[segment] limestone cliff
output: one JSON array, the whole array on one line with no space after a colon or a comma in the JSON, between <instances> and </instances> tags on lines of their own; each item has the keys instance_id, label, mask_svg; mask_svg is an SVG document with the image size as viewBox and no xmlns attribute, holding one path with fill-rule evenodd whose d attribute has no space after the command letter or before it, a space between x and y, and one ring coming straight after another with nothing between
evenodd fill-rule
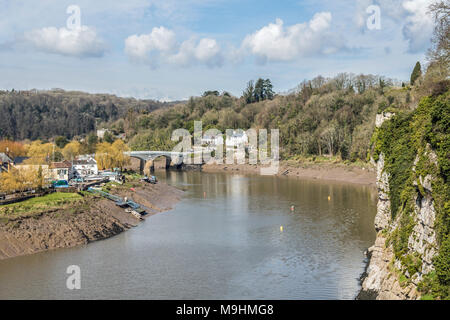
<instances>
[{"instance_id":1,"label":"limestone cliff","mask_svg":"<svg viewBox=\"0 0 450 320\"><path fill-rule=\"evenodd\" d=\"M372 161L376 165L378 197L377 212L375 219L375 226L377 233L375 244L367 250L369 261L362 283L362 289L357 298L362 299L393 299L448 298L449 286L448 249L443 248L448 246L449 196L449 188L445 169L448 164L448 146L442 149L443 141L448 139L448 122L443 128L442 132L433 131L433 113L433 108L438 100L426 98L418 109L405 115L381 114L377 116L372 155ZM448 119L449 105L447 94L440 98L445 103L440 105L438 117Z\"/></svg>"}]
</instances>

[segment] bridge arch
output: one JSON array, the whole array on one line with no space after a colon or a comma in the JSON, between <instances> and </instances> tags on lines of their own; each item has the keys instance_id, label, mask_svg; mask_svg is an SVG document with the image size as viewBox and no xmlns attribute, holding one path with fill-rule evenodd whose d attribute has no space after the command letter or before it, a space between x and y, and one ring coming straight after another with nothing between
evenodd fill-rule
<instances>
[{"instance_id":1,"label":"bridge arch","mask_svg":"<svg viewBox=\"0 0 450 320\"><path fill-rule=\"evenodd\" d=\"M154 161L162 156L166 161L165 168L168 169L171 167L175 167L179 168L183 162L183 158L184 154L177 152L153 151L132 151L123 153L129 156L140 160L140 173L143 174L150 175L150 173L154 172Z\"/></svg>"}]
</instances>

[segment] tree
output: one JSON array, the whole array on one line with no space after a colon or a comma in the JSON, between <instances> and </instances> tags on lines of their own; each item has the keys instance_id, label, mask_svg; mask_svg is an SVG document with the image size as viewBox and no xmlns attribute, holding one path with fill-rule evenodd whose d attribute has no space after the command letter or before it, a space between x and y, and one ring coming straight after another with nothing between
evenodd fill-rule
<instances>
[{"instance_id":1,"label":"tree","mask_svg":"<svg viewBox=\"0 0 450 320\"><path fill-rule=\"evenodd\" d=\"M263 83L264 95L265 99L267 99L272 100L274 96L273 87L272 83L271 83L270 79L265 79Z\"/></svg>"},{"instance_id":2,"label":"tree","mask_svg":"<svg viewBox=\"0 0 450 320\"><path fill-rule=\"evenodd\" d=\"M27 156L31 158L27 162L34 164L42 164L51 162L53 159L58 160L54 156L58 150L56 146L51 143L43 143L39 140L32 142L28 149Z\"/></svg>"},{"instance_id":3,"label":"tree","mask_svg":"<svg viewBox=\"0 0 450 320\"><path fill-rule=\"evenodd\" d=\"M254 85L253 80L250 80L247 84L247 86L244 92L243 91L243 96L247 104L249 104L255 102L254 95Z\"/></svg>"},{"instance_id":4,"label":"tree","mask_svg":"<svg viewBox=\"0 0 450 320\"><path fill-rule=\"evenodd\" d=\"M205 91L202 96L205 97L211 95L215 96L219 96L220 95L219 91L215 90L213 91Z\"/></svg>"},{"instance_id":5,"label":"tree","mask_svg":"<svg viewBox=\"0 0 450 320\"><path fill-rule=\"evenodd\" d=\"M74 159L76 156L80 154L81 147L80 143L76 141L73 141L69 143L63 148L62 152L64 159L69 160L69 161Z\"/></svg>"},{"instance_id":6,"label":"tree","mask_svg":"<svg viewBox=\"0 0 450 320\"><path fill-rule=\"evenodd\" d=\"M417 79L421 77L422 73L421 69L421 65L420 62L417 62L412 72L410 80L410 84L413 85Z\"/></svg>"},{"instance_id":7,"label":"tree","mask_svg":"<svg viewBox=\"0 0 450 320\"><path fill-rule=\"evenodd\" d=\"M2 172L0 175L0 192L10 193L18 191L24 191L29 189L38 188L42 188L43 182L42 166L37 169L31 168L24 168L20 170L13 168L6 172Z\"/></svg>"},{"instance_id":8,"label":"tree","mask_svg":"<svg viewBox=\"0 0 450 320\"><path fill-rule=\"evenodd\" d=\"M272 83L271 83L270 79L265 79L259 78L254 85L254 83L252 80L248 82L247 87L244 91L243 94L246 103L249 104L255 102L263 101L268 99L272 100L274 96L273 87Z\"/></svg>"},{"instance_id":9,"label":"tree","mask_svg":"<svg viewBox=\"0 0 450 320\"><path fill-rule=\"evenodd\" d=\"M39 166L36 176L36 181L35 179L36 186L38 189L42 189L43 186L44 178L42 166Z\"/></svg>"},{"instance_id":10,"label":"tree","mask_svg":"<svg viewBox=\"0 0 450 320\"><path fill-rule=\"evenodd\" d=\"M48 91L0 91L0 137L18 140L25 140L48 139L61 136L71 139L75 136L83 136L95 130L97 123L110 123L122 118L126 118L127 114L139 114L151 111L170 104L148 100L139 100L132 98L122 98L106 94L91 94L80 92L66 92L62 90L52 90Z\"/></svg>"},{"instance_id":11,"label":"tree","mask_svg":"<svg viewBox=\"0 0 450 320\"><path fill-rule=\"evenodd\" d=\"M14 168L10 168L10 170L5 172L1 172L0 175L0 192L7 193L15 192L15 191L20 189L20 186L18 178L19 174L19 170L18 170Z\"/></svg>"},{"instance_id":12,"label":"tree","mask_svg":"<svg viewBox=\"0 0 450 320\"><path fill-rule=\"evenodd\" d=\"M0 143L0 153L5 153L10 157L13 159L18 156L22 156L26 155L26 151L24 145L21 143L9 140L1 140Z\"/></svg>"},{"instance_id":13,"label":"tree","mask_svg":"<svg viewBox=\"0 0 450 320\"><path fill-rule=\"evenodd\" d=\"M62 136L59 136L55 138L55 143L58 147L62 149L63 148L69 143L69 142L66 137Z\"/></svg>"},{"instance_id":14,"label":"tree","mask_svg":"<svg viewBox=\"0 0 450 320\"><path fill-rule=\"evenodd\" d=\"M111 146L114 158L113 163L115 167L119 167L122 170L125 165L129 164L130 160L130 157L125 155L124 152L129 151L129 149L127 145L120 139L118 139Z\"/></svg>"},{"instance_id":15,"label":"tree","mask_svg":"<svg viewBox=\"0 0 450 320\"><path fill-rule=\"evenodd\" d=\"M448 1L437 1L430 5L429 10L433 14L435 22L435 26L434 33L432 39L432 47L428 53L428 59L432 62L438 63L442 68L447 75L449 71L450 55L450 5Z\"/></svg>"},{"instance_id":16,"label":"tree","mask_svg":"<svg viewBox=\"0 0 450 320\"><path fill-rule=\"evenodd\" d=\"M86 153L90 153L90 154L95 152L97 143L98 143L98 138L96 134L92 133L91 133L87 136L86 140L87 144L86 149Z\"/></svg>"},{"instance_id":17,"label":"tree","mask_svg":"<svg viewBox=\"0 0 450 320\"><path fill-rule=\"evenodd\" d=\"M255 84L254 93L254 100L257 102L265 100L265 96L264 85L265 83L263 79L259 78L256 82Z\"/></svg>"},{"instance_id":18,"label":"tree","mask_svg":"<svg viewBox=\"0 0 450 320\"><path fill-rule=\"evenodd\" d=\"M114 142L114 137L112 133L108 131L107 130L104 134L103 139L105 142L112 143Z\"/></svg>"},{"instance_id":19,"label":"tree","mask_svg":"<svg viewBox=\"0 0 450 320\"><path fill-rule=\"evenodd\" d=\"M107 142L102 142L98 144L97 145L95 157L98 166L100 170L108 169L113 167L114 157L114 153L112 149L111 144Z\"/></svg>"}]
</instances>

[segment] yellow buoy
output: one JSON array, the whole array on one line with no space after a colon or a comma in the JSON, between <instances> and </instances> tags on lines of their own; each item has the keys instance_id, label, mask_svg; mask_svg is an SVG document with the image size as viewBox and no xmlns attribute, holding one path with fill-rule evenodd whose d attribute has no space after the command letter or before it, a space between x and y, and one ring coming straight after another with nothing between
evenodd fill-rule
<instances>
[{"instance_id":1,"label":"yellow buoy","mask_svg":"<svg viewBox=\"0 0 450 320\"><path fill-rule=\"evenodd\" d=\"M330 195L329 197L328 195L328 201L332 200L331 199Z\"/></svg>"},{"instance_id":2,"label":"yellow buoy","mask_svg":"<svg viewBox=\"0 0 450 320\"><path fill-rule=\"evenodd\" d=\"M280 226L280 232L283 232L283 226Z\"/></svg>"}]
</instances>

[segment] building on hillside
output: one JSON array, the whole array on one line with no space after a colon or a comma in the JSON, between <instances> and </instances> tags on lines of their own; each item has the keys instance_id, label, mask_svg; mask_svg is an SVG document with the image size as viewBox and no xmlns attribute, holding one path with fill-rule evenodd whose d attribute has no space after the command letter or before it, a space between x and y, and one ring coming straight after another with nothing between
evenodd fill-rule
<instances>
[{"instance_id":1,"label":"building on hillside","mask_svg":"<svg viewBox=\"0 0 450 320\"><path fill-rule=\"evenodd\" d=\"M21 171L25 171L30 170L37 171L40 169L42 170L42 174L44 178L45 182L51 181L49 173L49 165L45 164L28 164L25 160L30 159L27 157L16 157L14 160L13 167L18 170Z\"/></svg>"},{"instance_id":2,"label":"building on hillside","mask_svg":"<svg viewBox=\"0 0 450 320\"><path fill-rule=\"evenodd\" d=\"M204 135L201 141L202 141L202 146L203 144L214 145L212 146L223 144L223 138L221 134L217 135Z\"/></svg>"},{"instance_id":3,"label":"building on hillside","mask_svg":"<svg viewBox=\"0 0 450 320\"><path fill-rule=\"evenodd\" d=\"M13 163L14 161L14 166L21 165L23 165L25 161L29 159L29 157L15 157Z\"/></svg>"},{"instance_id":4,"label":"building on hillside","mask_svg":"<svg viewBox=\"0 0 450 320\"><path fill-rule=\"evenodd\" d=\"M120 133L122 134L119 134L115 137L118 139L125 140L126 138L126 134L124 133Z\"/></svg>"},{"instance_id":5,"label":"building on hillside","mask_svg":"<svg viewBox=\"0 0 450 320\"><path fill-rule=\"evenodd\" d=\"M74 172L72 164L69 161L65 160L66 161L58 162L52 162L49 167L48 172L48 179L51 180L66 180L68 181L73 178Z\"/></svg>"},{"instance_id":6,"label":"building on hillside","mask_svg":"<svg viewBox=\"0 0 450 320\"><path fill-rule=\"evenodd\" d=\"M80 155L76 156L76 160L86 160L95 159L95 154L83 154L85 155Z\"/></svg>"},{"instance_id":7,"label":"building on hillside","mask_svg":"<svg viewBox=\"0 0 450 320\"><path fill-rule=\"evenodd\" d=\"M105 134L108 130L103 128L102 129L98 129L97 132L97 136L99 139L103 139Z\"/></svg>"},{"instance_id":8,"label":"building on hillside","mask_svg":"<svg viewBox=\"0 0 450 320\"><path fill-rule=\"evenodd\" d=\"M246 146L248 143L248 137L245 131L238 132L234 131L233 130L233 134L230 136L227 135L226 140L226 146L228 147L232 147L242 145Z\"/></svg>"},{"instance_id":9,"label":"building on hillside","mask_svg":"<svg viewBox=\"0 0 450 320\"><path fill-rule=\"evenodd\" d=\"M13 160L6 154L4 153L0 153L0 172L7 171L8 171L10 166L13 164Z\"/></svg>"},{"instance_id":10,"label":"building on hillside","mask_svg":"<svg viewBox=\"0 0 450 320\"><path fill-rule=\"evenodd\" d=\"M96 160L92 158L83 159L78 158L72 162L73 169L75 177L81 177L81 178L93 175L98 175L98 168Z\"/></svg>"}]
</instances>

